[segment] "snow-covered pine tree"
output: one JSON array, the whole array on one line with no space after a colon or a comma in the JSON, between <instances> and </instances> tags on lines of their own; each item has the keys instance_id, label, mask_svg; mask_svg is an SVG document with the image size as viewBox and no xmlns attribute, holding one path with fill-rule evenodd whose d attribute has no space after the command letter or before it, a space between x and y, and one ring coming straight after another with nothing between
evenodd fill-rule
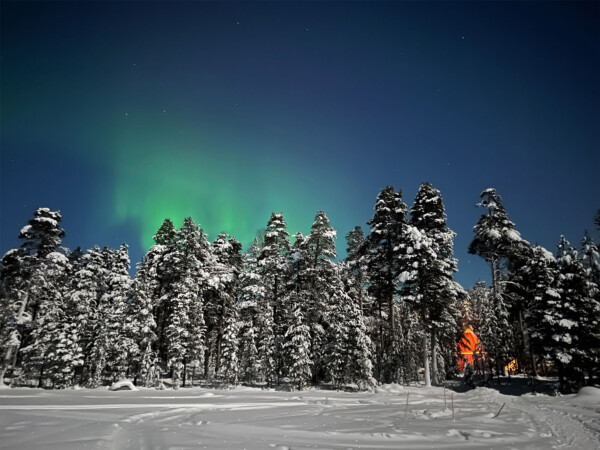
<instances>
[{"instance_id":1,"label":"snow-covered pine tree","mask_svg":"<svg viewBox=\"0 0 600 450\"><path fill-rule=\"evenodd\" d=\"M36 273L44 278L32 279L37 285L38 291L43 297L31 335L31 344L22 348L23 358L23 373L26 379L30 378L31 373L39 371L39 386L44 386L47 380L51 387L62 388L72 385L74 369L82 363L81 350L78 344L77 324L73 323L71 312L67 307L65 300L65 287L68 283L69 269L69 259L61 253L53 252L46 256Z\"/></svg>"},{"instance_id":2,"label":"snow-covered pine tree","mask_svg":"<svg viewBox=\"0 0 600 450\"><path fill-rule=\"evenodd\" d=\"M3 278L10 266L10 277L3 281L2 293L7 309L4 313L3 342L4 368L9 364L18 362L20 349L28 346L28 355L23 355L23 359L27 361L27 367L23 369L22 377L29 379L39 374L39 385L42 381L44 368L44 344L39 337L35 337L34 333L40 337L42 324L41 316L51 310L56 310L55 305L62 304L65 284L65 279L58 281L68 269L69 261L63 262L64 255L57 252L65 233L60 224L62 217L60 213L51 211L47 208L39 208L34 212L34 216L20 232L19 237L23 241L19 250L8 252L3 259Z\"/></svg>"},{"instance_id":3,"label":"snow-covered pine tree","mask_svg":"<svg viewBox=\"0 0 600 450\"><path fill-rule=\"evenodd\" d=\"M360 390L372 387L375 383L372 373L372 365L371 342L368 336L364 318L357 299L350 296L348 292L356 292L351 289L351 281L343 277L349 273L346 263L340 263L341 267L337 268L332 282L334 289L331 297L327 322L327 344L325 358L328 373L333 383L338 387L345 383L356 383Z\"/></svg>"},{"instance_id":4,"label":"snow-covered pine tree","mask_svg":"<svg viewBox=\"0 0 600 450\"><path fill-rule=\"evenodd\" d=\"M524 320L526 333L529 339L530 347L529 351L533 372L537 377L537 366L536 355L541 357L555 359L555 342L553 338L555 329L552 324L554 320L552 317L559 306L558 301L560 297L558 290L559 274L556 260L552 254L541 246L534 246L528 263L521 268L521 278L527 300L526 308L524 314Z\"/></svg>"},{"instance_id":5,"label":"snow-covered pine tree","mask_svg":"<svg viewBox=\"0 0 600 450\"><path fill-rule=\"evenodd\" d=\"M226 234L220 234L211 248L215 263L210 283L210 302L207 302L207 348L212 356L215 375L222 375L221 365L222 361L224 339L226 330L230 325L239 328L239 324L230 324L227 320L237 320L237 301L241 290L240 276L243 266L243 260L240 243ZM238 345L236 341L236 350Z\"/></svg>"},{"instance_id":6,"label":"snow-covered pine tree","mask_svg":"<svg viewBox=\"0 0 600 450\"><path fill-rule=\"evenodd\" d=\"M240 273L240 298L239 303L240 333L241 337L240 344L240 375L242 380L248 383L252 383L259 378L260 371L260 367L258 359L258 354L256 330L258 319L258 309L264 297L264 289L258 269L258 261L257 259L260 254L260 247L256 238L248 251L244 256L244 265L243 269Z\"/></svg>"},{"instance_id":7,"label":"snow-covered pine tree","mask_svg":"<svg viewBox=\"0 0 600 450\"><path fill-rule=\"evenodd\" d=\"M336 267L333 260L336 256L335 244L336 232L331 226L328 218L323 211L317 211L310 233L305 239L306 253L306 276L303 277L306 283L306 301L303 312L306 325L310 327L310 357L313 364L312 371L314 384L317 384L325 373L324 355L325 331L329 314L330 300L339 288L336 278Z\"/></svg>"},{"instance_id":8,"label":"snow-covered pine tree","mask_svg":"<svg viewBox=\"0 0 600 450\"><path fill-rule=\"evenodd\" d=\"M356 226L346 235L347 249L347 254L345 270L349 271L352 275L354 279L353 285L355 290L353 298L358 299L360 312L364 315L366 311L370 310L372 300L369 296L366 288L368 285L368 280L367 276L368 272L364 257L365 245L365 239L363 231L360 226Z\"/></svg>"},{"instance_id":9,"label":"snow-covered pine tree","mask_svg":"<svg viewBox=\"0 0 600 450\"><path fill-rule=\"evenodd\" d=\"M585 379L584 362L586 350L585 337L585 324L586 304L591 293L589 284L582 263L578 260L577 252L562 235L557 248L556 258L560 274L557 292L547 292L555 298L546 305L546 309L543 319L547 337L552 339L552 357L558 370L560 390L564 393L574 392L583 384Z\"/></svg>"},{"instance_id":10,"label":"snow-covered pine tree","mask_svg":"<svg viewBox=\"0 0 600 450\"><path fill-rule=\"evenodd\" d=\"M581 261L587 273L590 280L600 286L600 252L597 245L593 240L587 230L586 230L582 239L580 252L578 254Z\"/></svg>"},{"instance_id":11,"label":"snow-covered pine tree","mask_svg":"<svg viewBox=\"0 0 600 450\"><path fill-rule=\"evenodd\" d=\"M376 357L375 368L376 378L380 381L393 381L381 378L384 372L391 373L384 366L384 361L389 361L388 354L395 339L397 312L395 306L395 299L397 292L396 280L401 271L401 260L399 256L400 245L402 241L406 220L407 207L402 200L402 193L387 185L378 195L373 218L368 223L371 227L365 243L365 253L364 258L368 271L369 286L368 290L374 302L372 314L377 322L372 339L376 347Z\"/></svg>"},{"instance_id":12,"label":"snow-covered pine tree","mask_svg":"<svg viewBox=\"0 0 600 450\"><path fill-rule=\"evenodd\" d=\"M28 278L23 259L25 253L20 249L14 249L8 251L3 257L0 263L0 350L2 358L0 372L0 383L3 383L5 373L10 368L14 369L21 344L22 332L31 320L31 315L26 309L28 301L27 291L28 287Z\"/></svg>"},{"instance_id":13,"label":"snow-covered pine tree","mask_svg":"<svg viewBox=\"0 0 600 450\"><path fill-rule=\"evenodd\" d=\"M127 311L132 282L129 275L130 262L127 244L122 244L119 249L111 252L111 265L107 280L108 288L100 302L106 308L104 318L107 323L106 328L108 340L108 345L106 351L106 366L105 373L108 379L114 382L129 376L132 372L131 362L136 359L139 348L132 335L127 332Z\"/></svg>"},{"instance_id":14,"label":"snow-covered pine tree","mask_svg":"<svg viewBox=\"0 0 600 450\"><path fill-rule=\"evenodd\" d=\"M417 269L418 275L416 281L422 296L415 305L421 312L425 332L431 336L432 371L433 382L437 384L441 382L438 372L438 357L437 353L440 340L451 341L455 334L457 325L456 320L458 313L456 306L460 296L464 295L464 291L453 279L453 274L457 272L457 261L453 256L453 242L456 234L448 228L444 205L440 192L429 183L423 183L420 187L411 210L411 219L410 223L428 238L406 248L407 253L411 247L411 253L404 258L408 261L412 260L412 255L421 253L425 259ZM424 252L424 246L430 245L432 251Z\"/></svg>"},{"instance_id":15,"label":"snow-covered pine tree","mask_svg":"<svg viewBox=\"0 0 600 450\"><path fill-rule=\"evenodd\" d=\"M106 247L100 251L97 247L89 251L96 263L93 269L96 277L96 288L97 296L88 319L90 331L89 345L86 351L86 360L88 364L87 377L87 384L91 387L96 387L125 376L129 362L126 354L130 351L135 351L136 347L131 339L125 336L125 310L131 284L130 278L128 273L129 261L127 246L123 245L119 250L110 249Z\"/></svg>"},{"instance_id":16,"label":"snow-covered pine tree","mask_svg":"<svg viewBox=\"0 0 600 450\"><path fill-rule=\"evenodd\" d=\"M264 301L258 305L258 314L256 319L257 365L259 369L260 382L266 382L268 386L272 386L277 380L277 368L275 356L275 340L273 314L273 310L271 306L268 302Z\"/></svg>"},{"instance_id":17,"label":"snow-covered pine tree","mask_svg":"<svg viewBox=\"0 0 600 450\"><path fill-rule=\"evenodd\" d=\"M287 226L282 214L272 214L267 226L262 251L259 257L260 275L265 291L265 301L268 305L260 305L266 315L272 314L273 327L272 336L274 348L268 351L273 359L274 363L274 374L279 382L284 365L283 345L284 337L284 326L286 314L284 301L285 293L284 283L286 267L286 256L290 249L289 234L286 230ZM270 337L261 335L258 337L265 344ZM267 355L261 351L262 343L259 347L259 352L263 354L263 359ZM261 326L262 332L272 333ZM264 320L269 320L266 316Z\"/></svg>"},{"instance_id":18,"label":"snow-covered pine tree","mask_svg":"<svg viewBox=\"0 0 600 450\"><path fill-rule=\"evenodd\" d=\"M509 308L501 280L505 278L510 260L525 252L523 248L529 245L514 228L514 223L509 220L500 196L493 187L483 191L481 195L481 201L477 206L486 208L487 212L482 215L474 229L474 237L468 248L469 253L478 255L490 264L492 277L491 290L495 320L496 336L490 336L487 345L488 351L496 363L498 375L503 371L512 347L513 335L509 319Z\"/></svg>"},{"instance_id":19,"label":"snow-covered pine tree","mask_svg":"<svg viewBox=\"0 0 600 450\"><path fill-rule=\"evenodd\" d=\"M293 309L294 305L298 305L303 311L303 317L306 317L309 301L309 282L311 270L311 260L308 252L307 239L299 232L293 235L294 242L290 250L287 255L285 278L285 293L282 302L284 306L285 312L281 326L283 337L281 345L285 350L290 344L285 340L291 336L287 332L290 327L294 325ZM284 350L282 359L283 367L281 375L285 378L288 374L290 365L291 365L288 355Z\"/></svg>"},{"instance_id":20,"label":"snow-covered pine tree","mask_svg":"<svg viewBox=\"0 0 600 450\"><path fill-rule=\"evenodd\" d=\"M293 320L292 325L288 328L285 338L285 349L289 359L290 363L288 376L291 380L294 387L301 391L309 382L312 376L312 362L310 358L310 341L311 339L309 326L304 323L304 319L302 311L299 305L294 305L293 312Z\"/></svg>"},{"instance_id":21,"label":"snow-covered pine tree","mask_svg":"<svg viewBox=\"0 0 600 450\"><path fill-rule=\"evenodd\" d=\"M155 297L154 306L154 313L156 324L156 348L157 356L160 361L167 361L168 355L166 331L172 311L171 312L172 303L169 299L173 297L173 285L178 278L179 263L181 255L177 241L177 231L173 223L170 219L165 219L163 223L153 238L156 244L153 248L154 257L152 263L156 265L151 269L151 274L158 284L158 288L153 297Z\"/></svg>"},{"instance_id":22,"label":"snow-covered pine tree","mask_svg":"<svg viewBox=\"0 0 600 450\"><path fill-rule=\"evenodd\" d=\"M167 218L159 228L157 232L153 237L153 239L157 245L163 245L168 247L174 245L177 240L177 231L174 224L171 220Z\"/></svg>"},{"instance_id":23,"label":"snow-covered pine tree","mask_svg":"<svg viewBox=\"0 0 600 450\"><path fill-rule=\"evenodd\" d=\"M154 382L153 368L156 367L156 353L153 347L156 341L156 323L153 312L160 285L156 272L159 260L163 253L162 246L153 245L138 265L138 269L133 283L127 311L126 331L133 338L139 348L134 363L137 370L135 378L136 384L146 387L152 386Z\"/></svg>"},{"instance_id":24,"label":"snow-covered pine tree","mask_svg":"<svg viewBox=\"0 0 600 450\"><path fill-rule=\"evenodd\" d=\"M219 363L219 377L228 385L235 385L238 383L239 367L239 360L238 356L239 348L239 321L236 306L226 311L226 316L224 321L225 327L223 334L221 346L221 357Z\"/></svg>"},{"instance_id":25,"label":"snow-covered pine tree","mask_svg":"<svg viewBox=\"0 0 600 450\"><path fill-rule=\"evenodd\" d=\"M584 314L582 314L582 328L584 331L582 338L586 344L586 352L584 356L584 366L588 376L588 383L593 385L594 379L600 379L600 253L596 244L591 238L588 232L586 231L582 240L579 256L585 272L587 280L587 300L584 305Z\"/></svg>"},{"instance_id":26,"label":"snow-covered pine tree","mask_svg":"<svg viewBox=\"0 0 600 450\"><path fill-rule=\"evenodd\" d=\"M432 293L441 283L439 279L439 265L432 239L412 225L406 225L404 241L401 245L404 254L401 256L404 270L397 276L401 287L402 300L410 306L419 316L422 339L421 353L423 357L424 377L426 386L431 386L429 344L429 338L431 318L433 311L437 306L434 299L436 295Z\"/></svg>"},{"instance_id":27,"label":"snow-covered pine tree","mask_svg":"<svg viewBox=\"0 0 600 450\"><path fill-rule=\"evenodd\" d=\"M161 299L166 312L165 342L167 353L167 364L171 371L174 387L178 388L181 383L186 381L186 369L188 363L199 364L205 351L205 326L204 307L202 302L203 294L208 288L209 281L212 276L211 271L211 265L214 259L210 253L210 246L203 232L195 222L189 217L184 219L182 227L176 232L175 239L176 244L175 249L164 257L163 261L171 266L172 282L170 290L165 290Z\"/></svg>"}]
</instances>

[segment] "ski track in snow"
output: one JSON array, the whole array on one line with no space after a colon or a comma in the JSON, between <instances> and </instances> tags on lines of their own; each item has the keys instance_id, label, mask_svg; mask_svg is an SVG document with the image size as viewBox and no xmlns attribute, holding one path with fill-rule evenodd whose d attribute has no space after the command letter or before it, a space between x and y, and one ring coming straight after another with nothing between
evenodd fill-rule
<instances>
[{"instance_id":1,"label":"ski track in snow","mask_svg":"<svg viewBox=\"0 0 600 450\"><path fill-rule=\"evenodd\" d=\"M600 397L592 396L585 398L576 396L552 397L541 395L508 396L491 389L481 388L461 394L454 393L454 418L451 409L451 392L447 390L446 407L442 388L402 387L396 385L392 388L381 387L372 392L357 393L311 390L299 392L280 392L246 388L230 390L182 389L178 391L158 391L147 389L131 392L127 391L81 390L50 391L26 389L5 390L0 398L0 449L53 449L60 450L83 449L286 449L312 448L329 449L416 449L429 448L452 449L552 449L574 448L583 450L600 448ZM500 417L493 417L505 402ZM409 392L409 404L406 410L406 393Z\"/></svg>"}]
</instances>

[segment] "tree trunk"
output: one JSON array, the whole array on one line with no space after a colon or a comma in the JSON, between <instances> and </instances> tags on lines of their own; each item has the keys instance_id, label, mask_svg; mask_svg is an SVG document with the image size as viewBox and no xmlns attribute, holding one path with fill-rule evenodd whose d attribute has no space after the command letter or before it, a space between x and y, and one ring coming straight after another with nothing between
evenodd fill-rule
<instances>
[{"instance_id":1,"label":"tree trunk","mask_svg":"<svg viewBox=\"0 0 600 450\"><path fill-rule=\"evenodd\" d=\"M438 386L440 383L437 364L437 334L435 330L432 333L432 340L431 344L432 356L432 382L434 386Z\"/></svg>"},{"instance_id":2,"label":"tree trunk","mask_svg":"<svg viewBox=\"0 0 600 450\"><path fill-rule=\"evenodd\" d=\"M392 292L388 300L389 315L390 331L390 342L394 342L395 330L394 305L394 297Z\"/></svg>"},{"instance_id":3,"label":"tree trunk","mask_svg":"<svg viewBox=\"0 0 600 450\"><path fill-rule=\"evenodd\" d=\"M425 333L423 339L423 358L424 368L425 386L427 387L431 387L431 383L429 363L429 355L428 342L427 333Z\"/></svg>"}]
</instances>

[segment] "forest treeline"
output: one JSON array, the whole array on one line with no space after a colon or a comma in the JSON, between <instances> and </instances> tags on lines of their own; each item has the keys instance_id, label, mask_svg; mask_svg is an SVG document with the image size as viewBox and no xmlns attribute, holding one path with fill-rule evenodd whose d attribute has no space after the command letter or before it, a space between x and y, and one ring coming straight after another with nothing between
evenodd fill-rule
<instances>
[{"instance_id":1,"label":"forest treeline","mask_svg":"<svg viewBox=\"0 0 600 450\"><path fill-rule=\"evenodd\" d=\"M130 263L127 246L70 251L62 246L61 214L41 207L19 234L23 245L4 254L0 268L0 334L2 379L11 378L11 384L60 388L76 385L96 387L129 377L139 386L153 386L168 376L175 387L200 380L229 385L244 383L297 388L327 383L337 387L354 385L363 390L378 383L407 383L418 379L423 369L426 384L437 384L459 373L457 345L469 326L481 340L482 351L475 356L476 367L486 378L503 373L510 360L520 371L557 373L563 393L599 379L600 345L600 268L598 248L587 231L577 251L561 236L555 255L524 240L509 219L498 192L489 188L481 194L482 213L468 251L488 261L493 276L488 287L483 281L466 291L453 278L458 266L453 254L454 232L448 229L442 195L428 183L423 183L409 211L400 191L388 185L378 195L367 235L357 226L347 234L347 259L336 262L335 233L324 211L317 212L309 235L289 234L283 214L274 214L245 254L239 241L223 233L211 244L202 229L189 217L178 230L167 218L154 237L154 244L140 262L133 280L128 273ZM595 222L600 230L600 211Z\"/></svg>"}]
</instances>

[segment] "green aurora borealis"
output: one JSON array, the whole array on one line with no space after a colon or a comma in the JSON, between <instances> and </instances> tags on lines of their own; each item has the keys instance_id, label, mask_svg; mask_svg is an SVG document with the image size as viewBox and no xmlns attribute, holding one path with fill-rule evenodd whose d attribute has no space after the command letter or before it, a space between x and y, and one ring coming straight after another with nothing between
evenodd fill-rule
<instances>
[{"instance_id":1,"label":"green aurora borealis","mask_svg":"<svg viewBox=\"0 0 600 450\"><path fill-rule=\"evenodd\" d=\"M284 212L290 229L307 232L316 209L304 199L311 190L309 183L303 183L302 172L305 168L297 162L295 167L282 160L281 155L251 149L248 145L215 138L198 126L184 126L179 120L175 123L163 118L159 129L150 125L151 120L136 120L135 115L128 113L121 130L116 133L113 149L112 170L114 174L114 186L111 186L114 217L115 222L133 222L140 230L145 248L151 245L153 235L165 218L171 218L178 227L186 216L191 215L214 238L219 232L228 232L246 245L251 242L259 228L264 227L272 211ZM313 192L312 198L318 199L318 192ZM184 135L182 129L189 130Z\"/></svg>"}]
</instances>

